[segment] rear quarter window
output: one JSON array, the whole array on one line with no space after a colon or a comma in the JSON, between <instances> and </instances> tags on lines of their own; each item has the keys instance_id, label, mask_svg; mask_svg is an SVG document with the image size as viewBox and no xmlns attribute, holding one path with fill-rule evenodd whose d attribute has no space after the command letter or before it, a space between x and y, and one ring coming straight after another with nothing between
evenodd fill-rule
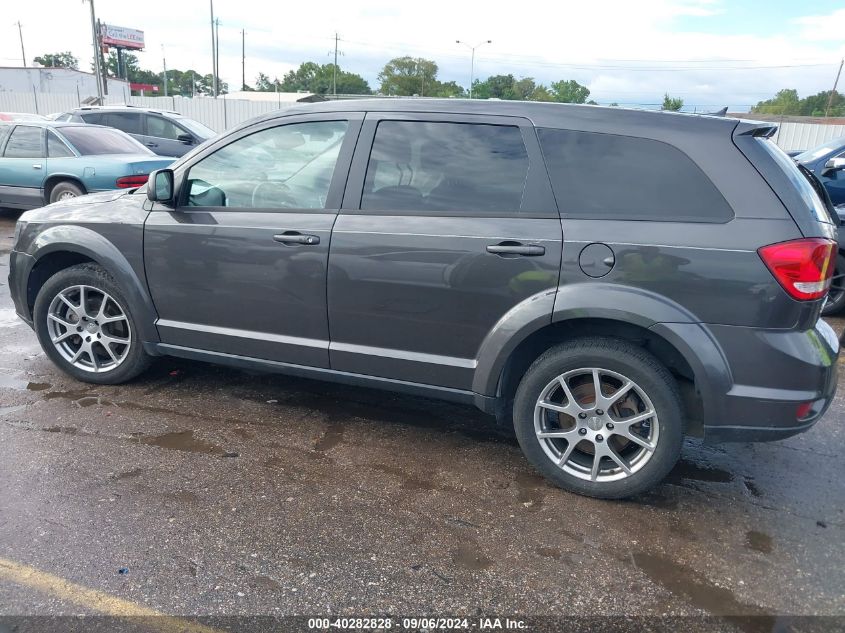
<instances>
[{"instance_id":1,"label":"rear quarter window","mask_svg":"<svg viewBox=\"0 0 845 633\"><path fill-rule=\"evenodd\" d=\"M734 216L733 210L716 187L691 158L673 145L650 139L602 133L540 128L538 134L560 213L566 217L605 219L718 223L729 222Z\"/></svg>"}]
</instances>

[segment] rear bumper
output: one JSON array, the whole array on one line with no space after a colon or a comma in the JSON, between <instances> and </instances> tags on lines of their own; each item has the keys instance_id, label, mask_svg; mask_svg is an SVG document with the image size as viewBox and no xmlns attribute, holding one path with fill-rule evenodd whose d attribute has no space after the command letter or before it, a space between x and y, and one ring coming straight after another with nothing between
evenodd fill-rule
<instances>
[{"instance_id":1,"label":"rear bumper","mask_svg":"<svg viewBox=\"0 0 845 633\"><path fill-rule=\"evenodd\" d=\"M832 328L820 319L812 329L805 331L764 330L726 326L708 326L724 352L733 382L719 407L720 415L704 420L704 437L707 442L742 442L779 440L808 430L824 415L833 400L837 386L837 363L840 345ZM811 402L810 410L799 419L798 407Z\"/></svg>"}]
</instances>

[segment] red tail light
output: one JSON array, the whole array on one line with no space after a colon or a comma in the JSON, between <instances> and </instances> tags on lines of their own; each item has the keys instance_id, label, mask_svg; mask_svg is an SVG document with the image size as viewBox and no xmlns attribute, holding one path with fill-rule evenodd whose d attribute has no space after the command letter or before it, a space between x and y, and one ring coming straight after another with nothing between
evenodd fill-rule
<instances>
[{"instance_id":1,"label":"red tail light","mask_svg":"<svg viewBox=\"0 0 845 633\"><path fill-rule=\"evenodd\" d=\"M120 189L137 187L146 184L148 178L148 174L142 174L140 175L124 176L116 180L116 187Z\"/></svg>"},{"instance_id":2,"label":"red tail light","mask_svg":"<svg viewBox=\"0 0 845 633\"><path fill-rule=\"evenodd\" d=\"M833 275L836 246L833 241L819 238L808 238L770 245L758 249L758 253L775 278L792 298L799 300L813 300L823 297L827 292Z\"/></svg>"}]
</instances>

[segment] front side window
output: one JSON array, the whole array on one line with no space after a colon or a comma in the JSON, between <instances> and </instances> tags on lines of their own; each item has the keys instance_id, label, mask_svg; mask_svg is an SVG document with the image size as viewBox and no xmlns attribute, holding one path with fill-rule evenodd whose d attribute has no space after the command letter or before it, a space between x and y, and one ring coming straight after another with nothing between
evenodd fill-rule
<instances>
[{"instance_id":1,"label":"front side window","mask_svg":"<svg viewBox=\"0 0 845 633\"><path fill-rule=\"evenodd\" d=\"M161 116L151 115L147 115L147 136L172 140L177 140L180 135L185 134L184 130L175 124Z\"/></svg>"},{"instance_id":2,"label":"front side window","mask_svg":"<svg viewBox=\"0 0 845 633\"><path fill-rule=\"evenodd\" d=\"M324 209L338 156L348 125L346 121L325 121L290 124L263 130L234 141L192 166L187 177L187 206L280 209Z\"/></svg>"},{"instance_id":3,"label":"front side window","mask_svg":"<svg viewBox=\"0 0 845 633\"><path fill-rule=\"evenodd\" d=\"M42 143L42 129L30 126L18 125L12 132L6 146L4 156L8 158L40 158L44 157L44 149Z\"/></svg>"},{"instance_id":4,"label":"front side window","mask_svg":"<svg viewBox=\"0 0 845 633\"><path fill-rule=\"evenodd\" d=\"M514 126L440 122L382 121L378 125L369 161L361 205L363 210L406 211L467 214L519 212L528 169L528 157L520 129Z\"/></svg>"},{"instance_id":5,"label":"front side window","mask_svg":"<svg viewBox=\"0 0 845 633\"><path fill-rule=\"evenodd\" d=\"M652 139L602 133L540 128L538 134L560 213L568 217L605 219L720 223L730 221L734 216L733 211L717 188L691 158L674 146Z\"/></svg>"},{"instance_id":6,"label":"front side window","mask_svg":"<svg viewBox=\"0 0 845 633\"><path fill-rule=\"evenodd\" d=\"M47 137L47 141L48 157L56 158L63 157L70 157L74 156L73 152L66 145L54 132L49 131Z\"/></svg>"},{"instance_id":7,"label":"front side window","mask_svg":"<svg viewBox=\"0 0 845 633\"><path fill-rule=\"evenodd\" d=\"M80 114L81 118L85 123L95 125L99 125L103 124L104 117L102 113L98 112L92 112L90 113L85 113L81 115Z\"/></svg>"}]
</instances>

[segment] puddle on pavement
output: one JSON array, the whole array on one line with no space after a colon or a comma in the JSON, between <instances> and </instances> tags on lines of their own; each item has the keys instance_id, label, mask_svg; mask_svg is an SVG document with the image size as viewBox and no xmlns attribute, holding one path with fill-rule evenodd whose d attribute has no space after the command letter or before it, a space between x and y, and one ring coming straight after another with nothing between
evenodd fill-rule
<instances>
[{"instance_id":1,"label":"puddle on pavement","mask_svg":"<svg viewBox=\"0 0 845 633\"><path fill-rule=\"evenodd\" d=\"M194 437L194 430L180 431L170 432L155 436L137 435L137 441L143 444L174 450L199 453L222 455L224 451L219 447L207 441Z\"/></svg>"},{"instance_id":2,"label":"puddle on pavement","mask_svg":"<svg viewBox=\"0 0 845 633\"><path fill-rule=\"evenodd\" d=\"M382 472L396 476L401 479L401 488L407 490L435 490L437 487L431 475L425 478L417 476L402 469L392 466L381 464L372 464L368 467Z\"/></svg>"},{"instance_id":3,"label":"puddle on pavement","mask_svg":"<svg viewBox=\"0 0 845 633\"><path fill-rule=\"evenodd\" d=\"M747 548L756 551L767 554L772 552L773 548L773 540L771 536L762 532L754 530L751 530L746 533L746 538L745 543Z\"/></svg>"},{"instance_id":4,"label":"puddle on pavement","mask_svg":"<svg viewBox=\"0 0 845 633\"><path fill-rule=\"evenodd\" d=\"M60 433L73 436L84 435L88 434L74 426L64 426L56 425L52 426L43 428L44 431L52 433Z\"/></svg>"},{"instance_id":5,"label":"puddle on pavement","mask_svg":"<svg viewBox=\"0 0 845 633\"><path fill-rule=\"evenodd\" d=\"M53 386L49 383L30 382L26 384L26 389L30 391L43 391L51 388Z\"/></svg>"},{"instance_id":6,"label":"puddle on pavement","mask_svg":"<svg viewBox=\"0 0 845 633\"><path fill-rule=\"evenodd\" d=\"M314 450L318 452L323 453L337 446L343 441L344 427L339 425L330 425L319 439L314 443Z\"/></svg>"},{"instance_id":7,"label":"puddle on pavement","mask_svg":"<svg viewBox=\"0 0 845 633\"><path fill-rule=\"evenodd\" d=\"M452 551L452 560L455 565L474 571L480 571L488 568L494 564L492 560L484 556L477 543L470 542L461 545Z\"/></svg>"},{"instance_id":8,"label":"puddle on pavement","mask_svg":"<svg viewBox=\"0 0 845 633\"><path fill-rule=\"evenodd\" d=\"M27 381L8 374L0 373L0 388L6 389L25 390L27 386Z\"/></svg>"},{"instance_id":9,"label":"puddle on pavement","mask_svg":"<svg viewBox=\"0 0 845 633\"><path fill-rule=\"evenodd\" d=\"M759 606L741 602L730 589L717 586L695 571L668 558L658 555L635 551L632 555L635 566L653 582L661 586L673 594L684 598L693 606L718 616L722 616L747 631L771 631L774 618L771 613ZM742 616L755 616L746 618Z\"/></svg>"},{"instance_id":10,"label":"puddle on pavement","mask_svg":"<svg viewBox=\"0 0 845 633\"><path fill-rule=\"evenodd\" d=\"M44 393L42 397L46 400L63 399L77 400L86 397L96 397L97 393L91 393L90 389L82 389L84 390L66 391L51 391Z\"/></svg>"},{"instance_id":11,"label":"puddle on pavement","mask_svg":"<svg viewBox=\"0 0 845 633\"><path fill-rule=\"evenodd\" d=\"M682 459L677 464L669 474L666 481L670 483L678 484L685 480L704 482L727 483L733 480L733 474L725 470L704 466Z\"/></svg>"},{"instance_id":12,"label":"puddle on pavement","mask_svg":"<svg viewBox=\"0 0 845 633\"><path fill-rule=\"evenodd\" d=\"M0 416L14 413L22 411L26 408L26 405L16 405L14 406L0 406Z\"/></svg>"},{"instance_id":13,"label":"puddle on pavement","mask_svg":"<svg viewBox=\"0 0 845 633\"><path fill-rule=\"evenodd\" d=\"M73 402L75 405L81 408L85 408L90 407L95 405L110 406L114 406L114 403L95 395L90 396L86 396L78 399Z\"/></svg>"}]
</instances>

